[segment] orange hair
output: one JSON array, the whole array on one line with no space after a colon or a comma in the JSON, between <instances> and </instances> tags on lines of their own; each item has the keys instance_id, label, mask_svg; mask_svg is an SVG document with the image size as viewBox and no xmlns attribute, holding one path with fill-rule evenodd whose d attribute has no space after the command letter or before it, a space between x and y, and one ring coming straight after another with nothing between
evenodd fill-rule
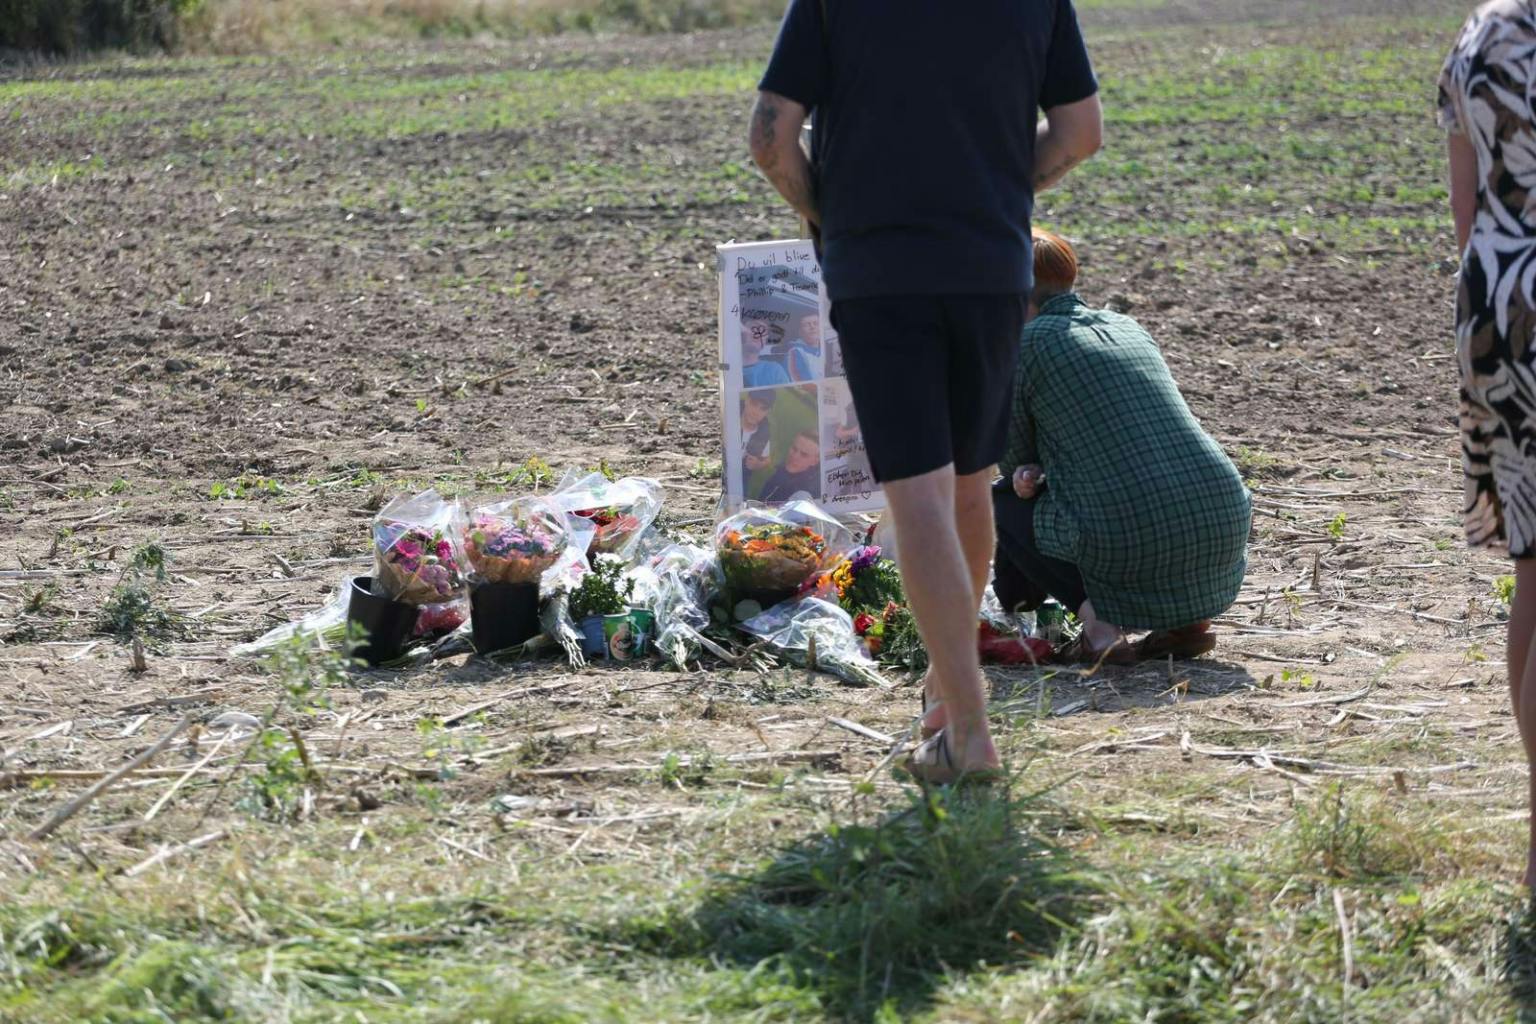
<instances>
[{"instance_id":1,"label":"orange hair","mask_svg":"<svg viewBox=\"0 0 1536 1024\"><path fill-rule=\"evenodd\" d=\"M1036 290L1044 295L1055 295L1071 291L1078 272L1078 261L1072 246L1062 237L1052 232L1037 228L1032 228L1034 260L1034 285Z\"/></svg>"}]
</instances>

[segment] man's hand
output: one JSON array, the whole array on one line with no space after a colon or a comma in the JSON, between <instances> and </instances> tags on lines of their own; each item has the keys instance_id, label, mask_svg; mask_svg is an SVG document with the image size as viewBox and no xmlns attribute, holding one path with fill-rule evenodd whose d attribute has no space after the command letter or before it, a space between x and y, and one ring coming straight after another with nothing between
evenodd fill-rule
<instances>
[{"instance_id":1,"label":"man's hand","mask_svg":"<svg viewBox=\"0 0 1536 1024\"><path fill-rule=\"evenodd\" d=\"M1036 497L1041 486L1044 482L1044 474L1043 467L1034 464L1017 466L1012 477L1013 488L1018 497L1028 500Z\"/></svg>"},{"instance_id":2,"label":"man's hand","mask_svg":"<svg viewBox=\"0 0 1536 1024\"><path fill-rule=\"evenodd\" d=\"M1076 165L1096 153L1102 145L1102 108L1096 94L1083 100L1054 107L1045 112L1045 119L1037 128L1034 162L1033 187L1037 193L1055 185Z\"/></svg>"},{"instance_id":3,"label":"man's hand","mask_svg":"<svg viewBox=\"0 0 1536 1024\"><path fill-rule=\"evenodd\" d=\"M752 157L769 181L803 219L815 228L821 221L815 201L809 161L799 142L801 129L808 110L801 104L772 92L760 91L752 112L749 137Z\"/></svg>"}]
</instances>

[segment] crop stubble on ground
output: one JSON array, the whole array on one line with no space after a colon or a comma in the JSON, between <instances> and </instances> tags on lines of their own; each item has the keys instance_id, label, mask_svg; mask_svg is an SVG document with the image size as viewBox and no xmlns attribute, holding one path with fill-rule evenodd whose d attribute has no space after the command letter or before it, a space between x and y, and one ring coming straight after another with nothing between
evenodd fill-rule
<instances>
[{"instance_id":1,"label":"crop stubble on ground","mask_svg":"<svg viewBox=\"0 0 1536 1024\"><path fill-rule=\"evenodd\" d=\"M868 1016L881 1004L942 1019L1245 1019L1512 1019L1523 991L1506 959L1525 776L1501 678L1500 563L1461 546L1449 322L1453 269L1430 87L1452 23L1370 3L1301 25L1281 5L1083 4L1110 117L1106 152L1041 202L1040 219L1081 241L1088 297L1128 305L1160 340L1191 405L1253 482L1257 510L1249 576L1214 659L1087 675L991 670L1001 732L1029 787L1050 782L1072 817L1059 839L1136 900L1188 880L1273 896L1270 911L1190 908L1214 953L1174 927L1158 941L1203 965L1179 985L1088 997L1063 965L1085 947L1110 964L1132 946L1136 920L1106 896L1061 948L998 973L928 968L928 983L849 996L812 972L763 977L726 961L640 952L620 939L690 898L719 870L746 870L845 819L875 818L907 798L878 771L879 744L827 725L833 715L898 734L910 719L912 691L858 691L800 672L679 674L453 660L340 688L304 735L328 774L305 821L275 826L233 809L242 786L196 777L150 822L142 818L175 779L152 775L118 788L46 843L22 839L86 781L27 782L6 793L0 854L10 1013L42 1021L155 1010L256 1019L564 1019L625 1019L638 990L662 1018ZM336 578L366 562L366 523L385 494L427 484L480 495L511 486L528 458L656 475L668 486L668 523L702 536L714 505L718 400L713 383L715 241L785 236L793 228L743 156L743 114L770 32L580 40L268 59L139 61L65 67L0 79L0 446L0 625L4 769L95 769L124 761L187 712L266 709L272 681L226 649L323 600ZM192 626L135 675L121 646L94 633L98 613L135 545L158 537L173 558L166 596ZM160 849L218 830L227 834L130 880L111 876ZM503 700L446 732L419 727L516 688L555 687ZM161 762L188 768L216 741L193 733Z\"/></svg>"}]
</instances>

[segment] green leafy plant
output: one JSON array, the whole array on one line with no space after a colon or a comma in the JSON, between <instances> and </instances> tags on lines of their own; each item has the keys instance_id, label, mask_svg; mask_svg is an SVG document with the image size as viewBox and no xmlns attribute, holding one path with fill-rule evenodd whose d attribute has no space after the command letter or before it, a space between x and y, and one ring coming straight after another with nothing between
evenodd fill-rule
<instances>
[{"instance_id":1,"label":"green leafy plant","mask_svg":"<svg viewBox=\"0 0 1536 1024\"><path fill-rule=\"evenodd\" d=\"M658 769L659 781L668 788L683 789L691 785L696 786L705 783L714 766L712 756L706 751L689 757L686 760L676 752L669 752Z\"/></svg>"},{"instance_id":2,"label":"green leafy plant","mask_svg":"<svg viewBox=\"0 0 1536 1024\"><path fill-rule=\"evenodd\" d=\"M919 633L915 618L908 607L898 606L887 614L882 634L882 641L879 654L881 662L902 667L914 672L926 670L928 664L928 653Z\"/></svg>"},{"instance_id":3,"label":"green leafy plant","mask_svg":"<svg viewBox=\"0 0 1536 1024\"><path fill-rule=\"evenodd\" d=\"M249 498L266 498L279 496L284 493L284 489L278 481L271 478L260 476L243 475L232 481L216 481L209 488L209 497L216 500L243 500Z\"/></svg>"},{"instance_id":4,"label":"green leafy plant","mask_svg":"<svg viewBox=\"0 0 1536 1024\"><path fill-rule=\"evenodd\" d=\"M537 455L529 457L520 468L520 477L536 490L552 482L554 475L553 470L549 463Z\"/></svg>"},{"instance_id":5,"label":"green leafy plant","mask_svg":"<svg viewBox=\"0 0 1536 1024\"><path fill-rule=\"evenodd\" d=\"M594 615L620 614L625 611L633 597L634 580L622 580L626 565L622 559L612 556L601 555L596 558L591 570L584 575L570 596L570 615L577 622Z\"/></svg>"},{"instance_id":6,"label":"green leafy plant","mask_svg":"<svg viewBox=\"0 0 1536 1024\"><path fill-rule=\"evenodd\" d=\"M318 776L309 763L308 756L296 731L269 725L263 729L254 747L263 760L261 770L250 774L245 781L245 792L235 806L255 816L274 821L289 820L297 816L303 807L303 792L308 786L319 783Z\"/></svg>"},{"instance_id":7,"label":"green leafy plant","mask_svg":"<svg viewBox=\"0 0 1536 1024\"><path fill-rule=\"evenodd\" d=\"M266 658L266 668L279 684L285 697L286 708L292 713L305 716L330 707L329 690L347 683L349 669L362 663L349 653L366 640L366 632L359 623L351 622L345 628L344 651L322 648L310 637L301 634L291 637L274 647Z\"/></svg>"},{"instance_id":8,"label":"green leafy plant","mask_svg":"<svg viewBox=\"0 0 1536 1024\"><path fill-rule=\"evenodd\" d=\"M1281 674L1281 682L1295 683L1298 688L1308 690L1316 686L1317 681L1314 676L1299 669L1284 669Z\"/></svg>"},{"instance_id":9,"label":"green leafy plant","mask_svg":"<svg viewBox=\"0 0 1536 1024\"><path fill-rule=\"evenodd\" d=\"M1335 542L1342 540L1347 522L1347 514L1341 511L1331 520L1327 527L1328 536Z\"/></svg>"},{"instance_id":10,"label":"green leafy plant","mask_svg":"<svg viewBox=\"0 0 1536 1024\"><path fill-rule=\"evenodd\" d=\"M1507 608L1511 605L1515 594L1515 577L1511 575L1501 575L1494 579L1491 590L1493 595L1501 604Z\"/></svg>"},{"instance_id":11,"label":"green leafy plant","mask_svg":"<svg viewBox=\"0 0 1536 1024\"><path fill-rule=\"evenodd\" d=\"M125 640L164 640L185 635L185 623L180 615L157 604L158 592L167 579L168 555L158 543L147 542L136 549L98 617L97 627L101 632L117 636Z\"/></svg>"},{"instance_id":12,"label":"green leafy plant","mask_svg":"<svg viewBox=\"0 0 1536 1024\"><path fill-rule=\"evenodd\" d=\"M244 779L244 791L236 807L255 816L274 821L291 820L302 811L305 789L323 784L321 775L313 766L296 723L286 726L277 723L281 716L297 723L309 720L318 711L330 707L329 690L346 682L348 669L360 663L349 654L366 636L361 627L353 622L346 629L344 651L325 648L308 635L295 635L275 647L266 657L265 666L281 687L281 698L262 718L260 736L247 752L248 757L253 749L261 758L261 769Z\"/></svg>"}]
</instances>

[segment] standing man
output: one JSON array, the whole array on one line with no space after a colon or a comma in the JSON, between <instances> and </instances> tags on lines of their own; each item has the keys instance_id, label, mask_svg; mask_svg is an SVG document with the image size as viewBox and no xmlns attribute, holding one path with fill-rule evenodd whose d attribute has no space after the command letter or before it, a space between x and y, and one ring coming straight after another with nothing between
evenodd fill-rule
<instances>
[{"instance_id":1,"label":"standing man","mask_svg":"<svg viewBox=\"0 0 1536 1024\"><path fill-rule=\"evenodd\" d=\"M1000 766L989 731L976 643L977 615L994 544L990 482L1004 446L1015 357L1032 282L1031 217L1034 193L1053 184L1100 147L1102 124L1095 77L1069 0L791 0L752 115L749 141L754 159L778 191L817 231L831 313L875 478L882 484L902 547L902 578L932 665L924 683L925 726L939 730L916 749L907 767L924 780L943 783ZM813 167L799 143L802 122L814 110Z\"/></svg>"}]
</instances>

